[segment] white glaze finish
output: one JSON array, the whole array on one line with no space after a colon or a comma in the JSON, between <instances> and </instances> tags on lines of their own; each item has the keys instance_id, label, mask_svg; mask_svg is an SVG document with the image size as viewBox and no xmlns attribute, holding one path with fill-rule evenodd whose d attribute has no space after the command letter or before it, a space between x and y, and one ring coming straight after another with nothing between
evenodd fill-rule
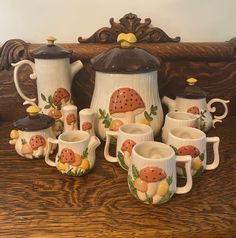
<instances>
[{"instance_id":1,"label":"white glaze finish","mask_svg":"<svg viewBox=\"0 0 236 238\"><path fill-rule=\"evenodd\" d=\"M179 148L189 146L194 146L199 151L199 155L196 157L192 157L192 163L191 170L192 176L196 175L199 176L205 169L207 170L211 170L217 168L219 164L219 141L220 141L219 137L206 137L206 134L200 130L195 128L187 127L182 127L180 128L176 128L171 130L168 135L167 144L172 146L176 148L179 152ZM213 159L214 159L212 163L211 164L207 164L207 159L206 146L208 142L213 144L213 155L214 155ZM182 169L178 167L178 174L180 175L184 175Z\"/></svg>"},{"instance_id":2,"label":"white glaze finish","mask_svg":"<svg viewBox=\"0 0 236 238\"><path fill-rule=\"evenodd\" d=\"M170 130L179 127L185 127L183 126L196 127L197 125L197 116L194 115L190 113L184 112L170 112L165 116L165 120L164 125L162 129L162 140L165 144L167 141L168 134Z\"/></svg>"},{"instance_id":3,"label":"white glaze finish","mask_svg":"<svg viewBox=\"0 0 236 238\"><path fill-rule=\"evenodd\" d=\"M127 87L135 90L141 97L145 105L145 110L149 112L151 105L157 106L158 107L156 116L153 116L153 119L150 123L155 135L160 131L163 121L163 113L159 95L157 75L157 71L152 71L152 72L136 74L113 74L98 72L96 72L95 79L95 86L90 108L91 107L96 112L98 121L96 131L100 138L105 139L105 131L109 129L107 127L106 129L102 123L102 119L98 119L99 117L99 109L105 109L108 114L109 112L109 104L110 98L113 92L118 89ZM139 121L139 120L144 118L144 113L139 113L141 114L135 116L135 122ZM112 119L118 119L122 120L126 124L131 122L126 118L117 118L113 117Z\"/></svg>"},{"instance_id":4,"label":"white glaze finish","mask_svg":"<svg viewBox=\"0 0 236 238\"><path fill-rule=\"evenodd\" d=\"M67 131L77 130L78 128L77 110L77 107L74 105L69 104L62 107L62 114L64 125L64 129L65 133ZM76 120L72 122L73 121L68 121L68 115L69 117L74 116L72 117Z\"/></svg>"},{"instance_id":5,"label":"white glaze finish","mask_svg":"<svg viewBox=\"0 0 236 238\"><path fill-rule=\"evenodd\" d=\"M128 170L129 167L131 163L131 155L129 151L122 151L122 146L124 142L131 141L135 143L135 144L139 143L143 141L150 141L154 140L152 128L149 126L140 124L136 124L132 123L134 124L126 124L120 127L118 131L106 131L106 141L104 149L104 156L107 161L112 162L118 162L123 169ZM109 153L109 148L112 135L113 136L117 138L116 149L116 157L111 156ZM124 160L124 163L121 162Z\"/></svg>"},{"instance_id":6,"label":"white glaze finish","mask_svg":"<svg viewBox=\"0 0 236 238\"><path fill-rule=\"evenodd\" d=\"M83 126L85 122L86 123L90 123L91 125L91 129L86 129L86 130L91 136L95 135L95 113L93 109L89 108L86 108L79 111L80 130L84 130Z\"/></svg>"},{"instance_id":7,"label":"white glaze finish","mask_svg":"<svg viewBox=\"0 0 236 238\"><path fill-rule=\"evenodd\" d=\"M192 178L190 170L191 160L191 156L182 156L184 157L175 156L173 149L169 146L165 144L157 142L151 141L147 141L138 144L134 146L132 154L132 163L128 171L128 182L129 188L132 194L141 201L147 203L155 204L159 204L167 202L175 194L181 194L186 193L190 191L192 187ZM145 193L137 190L136 191L132 189L132 183L134 183L137 177L141 179L140 171L144 169L150 169L150 171L154 169L159 169L165 176L154 182L148 182L148 189L146 193L148 196L145 195ZM186 184L182 187L177 187L176 165L176 161L184 161L187 174L187 180ZM165 184L166 188L164 190L159 187ZM137 191L137 195L135 194Z\"/></svg>"}]
</instances>

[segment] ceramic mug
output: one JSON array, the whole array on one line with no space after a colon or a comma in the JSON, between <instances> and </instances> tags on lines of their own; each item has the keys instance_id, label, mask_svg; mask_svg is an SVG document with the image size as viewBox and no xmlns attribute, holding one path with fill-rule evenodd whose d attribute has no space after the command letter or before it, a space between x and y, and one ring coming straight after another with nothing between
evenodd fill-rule
<instances>
[{"instance_id":1,"label":"ceramic mug","mask_svg":"<svg viewBox=\"0 0 236 238\"><path fill-rule=\"evenodd\" d=\"M48 138L48 146L45 158L45 161L48 165L56 167L62 173L71 176L81 176L86 174L93 168L95 161L95 150L100 144L99 139L95 136L90 137L89 133L83 131L77 130L72 131L64 132L56 139ZM58 144L58 152L56 156L55 161L52 161L49 157L49 153L51 149L52 144Z\"/></svg>"},{"instance_id":2,"label":"ceramic mug","mask_svg":"<svg viewBox=\"0 0 236 238\"><path fill-rule=\"evenodd\" d=\"M182 127L186 126L191 127L196 127L197 125L197 121L198 117L197 116L190 113L184 112L169 112L165 117L165 121L164 125L162 129L162 140L165 144L167 141L167 139L169 131L174 128Z\"/></svg>"},{"instance_id":3,"label":"ceramic mug","mask_svg":"<svg viewBox=\"0 0 236 238\"><path fill-rule=\"evenodd\" d=\"M147 125L141 124L129 123L131 124L126 124L121 126L118 131L106 131L106 141L104 149L104 156L107 161L112 162L118 162L123 169L128 170L129 167L131 163L131 154L133 146L141 141L154 140L153 131L151 127ZM112 137L116 137L117 139L116 150L116 157L111 156L109 153L109 149L111 138Z\"/></svg>"},{"instance_id":4,"label":"ceramic mug","mask_svg":"<svg viewBox=\"0 0 236 238\"><path fill-rule=\"evenodd\" d=\"M182 194L186 193L190 191L192 187L191 164L191 156L176 156L174 150L168 145L159 142L151 141L146 141L138 144L134 146L132 154L132 159L131 165L128 171L128 185L132 195L142 202L150 204L161 204L169 201L174 194ZM187 180L186 184L182 187L177 187L176 162L184 162L187 176Z\"/></svg>"},{"instance_id":5,"label":"ceramic mug","mask_svg":"<svg viewBox=\"0 0 236 238\"><path fill-rule=\"evenodd\" d=\"M192 176L200 176L204 170L211 170L217 168L219 164L219 144L220 140L219 137L206 137L205 133L198 129L189 127L182 127L180 128L176 128L170 131L168 137L167 143L174 149L177 155L191 155L192 158L191 171ZM213 151L214 159L211 164L207 164L207 158L206 147L207 143L213 143ZM177 171L180 176L185 176L182 163L177 163Z\"/></svg>"},{"instance_id":6,"label":"ceramic mug","mask_svg":"<svg viewBox=\"0 0 236 238\"><path fill-rule=\"evenodd\" d=\"M77 111L77 107L75 105L69 104L62 107L62 113L64 124L64 132L68 131L77 130L78 128Z\"/></svg>"}]
</instances>

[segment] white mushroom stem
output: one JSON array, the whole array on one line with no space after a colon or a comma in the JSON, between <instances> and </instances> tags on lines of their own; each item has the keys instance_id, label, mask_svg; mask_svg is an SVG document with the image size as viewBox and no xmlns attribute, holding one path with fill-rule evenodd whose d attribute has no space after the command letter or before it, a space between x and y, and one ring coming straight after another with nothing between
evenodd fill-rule
<instances>
[{"instance_id":1,"label":"white mushroom stem","mask_svg":"<svg viewBox=\"0 0 236 238\"><path fill-rule=\"evenodd\" d=\"M133 111L129 111L125 113L125 117L124 117L127 123L134 123L135 121L135 115Z\"/></svg>"},{"instance_id":2,"label":"white mushroom stem","mask_svg":"<svg viewBox=\"0 0 236 238\"><path fill-rule=\"evenodd\" d=\"M159 203L162 198L162 197L157 194L156 193L153 197L153 204L155 204Z\"/></svg>"},{"instance_id":3,"label":"white mushroom stem","mask_svg":"<svg viewBox=\"0 0 236 238\"><path fill-rule=\"evenodd\" d=\"M142 201L146 201L147 197L146 199L146 194L142 192L137 190L137 194L138 198Z\"/></svg>"},{"instance_id":4,"label":"white mushroom stem","mask_svg":"<svg viewBox=\"0 0 236 238\"><path fill-rule=\"evenodd\" d=\"M158 182L154 182L152 183L148 183L147 188L148 186L147 193L150 197L153 197L156 192L158 184Z\"/></svg>"},{"instance_id":5,"label":"white mushroom stem","mask_svg":"<svg viewBox=\"0 0 236 238\"><path fill-rule=\"evenodd\" d=\"M39 148L38 146L38 149L34 151L34 156L39 157L43 155L44 153L44 146L40 146Z\"/></svg>"},{"instance_id":6,"label":"white mushroom stem","mask_svg":"<svg viewBox=\"0 0 236 238\"><path fill-rule=\"evenodd\" d=\"M131 156L129 152L128 151L124 151L124 161L128 168L129 166L130 168L131 162Z\"/></svg>"},{"instance_id":7,"label":"white mushroom stem","mask_svg":"<svg viewBox=\"0 0 236 238\"><path fill-rule=\"evenodd\" d=\"M17 140L18 139L11 139L10 141L9 139L9 144L14 145L16 144Z\"/></svg>"}]
</instances>

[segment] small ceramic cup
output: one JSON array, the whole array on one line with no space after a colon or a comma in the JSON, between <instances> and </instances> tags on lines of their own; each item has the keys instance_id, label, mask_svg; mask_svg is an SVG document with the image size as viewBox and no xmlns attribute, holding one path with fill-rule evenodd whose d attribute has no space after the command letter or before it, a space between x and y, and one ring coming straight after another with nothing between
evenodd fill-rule
<instances>
[{"instance_id":1,"label":"small ceramic cup","mask_svg":"<svg viewBox=\"0 0 236 238\"><path fill-rule=\"evenodd\" d=\"M165 144L167 141L167 139L169 131L174 128L183 127L185 126L190 127L197 127L197 121L198 117L197 116L190 113L184 112L168 112L166 116L164 125L162 129L162 140Z\"/></svg>"},{"instance_id":2,"label":"small ceramic cup","mask_svg":"<svg viewBox=\"0 0 236 238\"><path fill-rule=\"evenodd\" d=\"M62 107L62 113L64 125L64 132L68 131L77 130L78 128L77 110L77 109L76 105L68 104Z\"/></svg>"},{"instance_id":3,"label":"small ceramic cup","mask_svg":"<svg viewBox=\"0 0 236 238\"><path fill-rule=\"evenodd\" d=\"M217 168L219 164L219 144L220 140L219 137L206 137L205 133L198 129L189 127L182 127L180 128L176 128L172 129L169 133L167 142L175 151L176 155L191 155L192 158L191 171L192 176L200 176L204 170L211 170ZM213 143L213 152L214 158L212 164L207 164L207 158L206 147L207 143ZM177 171L178 175L185 176L185 173L183 169L183 163L177 163Z\"/></svg>"},{"instance_id":4,"label":"small ceramic cup","mask_svg":"<svg viewBox=\"0 0 236 238\"><path fill-rule=\"evenodd\" d=\"M191 164L191 156L176 156L174 150L169 146L165 144L158 142L150 141L146 141L138 144L134 146L132 154L132 159L131 165L128 171L128 185L130 190L134 197L141 201L145 203L152 204L161 204L169 201L174 194L182 194L186 193L190 191L192 187ZM176 161L185 163L186 172L187 176L187 180L186 184L182 187L177 187L176 165Z\"/></svg>"},{"instance_id":5,"label":"small ceramic cup","mask_svg":"<svg viewBox=\"0 0 236 238\"><path fill-rule=\"evenodd\" d=\"M95 113L93 109L89 108L86 108L79 111L80 128L80 130L87 131L91 136L95 135L95 129L94 131L95 123Z\"/></svg>"},{"instance_id":6,"label":"small ceramic cup","mask_svg":"<svg viewBox=\"0 0 236 238\"><path fill-rule=\"evenodd\" d=\"M104 149L104 156L107 161L112 162L118 162L123 169L128 170L129 167L131 163L131 153L134 145L141 141L154 140L153 131L151 127L147 125L141 124L129 123L131 124L126 124L121 126L118 131L106 131L106 141ZM113 137L117 138L116 151L116 157L111 156L109 153L109 149L110 145L111 137Z\"/></svg>"},{"instance_id":7,"label":"small ceramic cup","mask_svg":"<svg viewBox=\"0 0 236 238\"><path fill-rule=\"evenodd\" d=\"M83 131L77 130L73 130L75 131L70 131L62 133L57 140L57 139L48 138L48 146L45 158L45 161L48 165L56 167L62 173L71 176L81 176L86 174L93 168L95 161L95 150L100 144L99 139L95 136L90 137L89 133ZM56 156L55 161L52 161L49 157L49 153L51 149L52 144L58 144L58 152Z\"/></svg>"}]
</instances>

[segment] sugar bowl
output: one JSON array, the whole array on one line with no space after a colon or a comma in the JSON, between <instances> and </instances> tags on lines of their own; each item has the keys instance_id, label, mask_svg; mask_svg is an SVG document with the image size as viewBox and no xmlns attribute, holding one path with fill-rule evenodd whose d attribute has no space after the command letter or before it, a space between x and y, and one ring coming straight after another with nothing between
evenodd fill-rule
<instances>
[{"instance_id":1,"label":"sugar bowl","mask_svg":"<svg viewBox=\"0 0 236 238\"><path fill-rule=\"evenodd\" d=\"M44 114L39 113L41 109L34 105L28 107L25 111L29 114L26 117L19 119L12 124L16 128L10 132L10 138L11 138L9 142L11 145L15 145L15 150L19 155L28 159L35 159L44 158L46 152L47 144L47 140L50 136L50 138L56 138L52 130L52 126L54 125L55 119ZM51 153L52 153L55 147L51 149Z\"/></svg>"}]
</instances>

